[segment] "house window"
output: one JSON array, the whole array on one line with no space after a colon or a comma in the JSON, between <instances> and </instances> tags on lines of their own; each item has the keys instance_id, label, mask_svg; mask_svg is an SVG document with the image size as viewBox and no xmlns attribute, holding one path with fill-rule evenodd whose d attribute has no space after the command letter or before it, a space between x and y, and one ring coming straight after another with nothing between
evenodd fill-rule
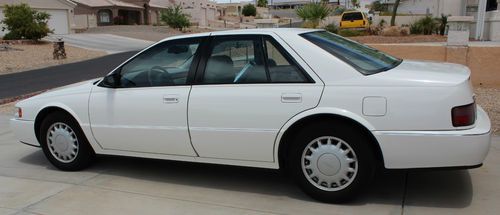
<instances>
[{"instance_id":1,"label":"house window","mask_svg":"<svg viewBox=\"0 0 500 215\"><path fill-rule=\"evenodd\" d=\"M487 2L486 11L490 11L497 10L498 6L497 0L487 0Z\"/></svg>"},{"instance_id":2,"label":"house window","mask_svg":"<svg viewBox=\"0 0 500 215\"><path fill-rule=\"evenodd\" d=\"M111 13L113 13L109 10L101 10L98 12L99 22L102 23L107 24L111 23Z\"/></svg>"}]
</instances>

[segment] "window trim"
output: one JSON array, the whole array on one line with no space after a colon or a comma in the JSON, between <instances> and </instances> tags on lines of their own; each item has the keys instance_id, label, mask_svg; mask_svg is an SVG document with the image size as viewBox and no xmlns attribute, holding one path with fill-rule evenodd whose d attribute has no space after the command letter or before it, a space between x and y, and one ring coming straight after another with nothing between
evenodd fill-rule
<instances>
[{"instance_id":1,"label":"window trim","mask_svg":"<svg viewBox=\"0 0 500 215\"><path fill-rule=\"evenodd\" d=\"M163 87L169 87L188 86L192 85L194 82L195 73L198 68L201 59L202 51L203 47L205 47L209 36L199 36L201 37L196 37L182 38L170 40L165 41L154 44L142 50L132 57L128 59L116 68L110 73L105 76L97 85L97 86L105 88L122 89L138 89L142 88ZM186 82L185 84L174 85L168 86L158 86L136 87L107 86L103 83L105 78L116 74L121 74L123 67L142 55L151 49L158 46L167 46L171 44L180 43L187 43L190 41L195 41L199 39L199 46L194 55L193 60L188 71Z\"/></svg>"},{"instance_id":2,"label":"window trim","mask_svg":"<svg viewBox=\"0 0 500 215\"><path fill-rule=\"evenodd\" d=\"M233 35L214 35L209 37L206 42L208 48L203 50L202 50L200 62L198 64L198 68L196 69L194 81L191 85L240 85L263 84L307 84L316 83L314 80L295 59L294 57L290 55L276 39L270 35L260 34L237 34ZM215 43L214 44L215 39L219 39L221 38L231 40L240 40L250 39L258 42L261 45L258 48L265 58L264 60L264 64L268 81L266 82L254 82L232 83L204 83L203 81L207 63L209 58L212 53ZM270 76L268 64L267 60L267 50L264 49L266 39L273 44L277 50L291 63L295 65L302 74L306 80L303 82L273 82L270 80Z\"/></svg>"}]
</instances>

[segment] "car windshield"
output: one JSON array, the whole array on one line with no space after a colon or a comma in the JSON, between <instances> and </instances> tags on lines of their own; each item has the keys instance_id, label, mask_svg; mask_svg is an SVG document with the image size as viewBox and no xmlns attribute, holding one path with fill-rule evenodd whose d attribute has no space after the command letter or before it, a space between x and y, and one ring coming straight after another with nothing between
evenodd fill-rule
<instances>
[{"instance_id":1,"label":"car windshield","mask_svg":"<svg viewBox=\"0 0 500 215\"><path fill-rule=\"evenodd\" d=\"M354 67L360 72L365 75L370 75L391 69L400 64L402 60L367 46L331 33L324 31L317 31L303 34L301 36L311 42Z\"/></svg>"}]
</instances>

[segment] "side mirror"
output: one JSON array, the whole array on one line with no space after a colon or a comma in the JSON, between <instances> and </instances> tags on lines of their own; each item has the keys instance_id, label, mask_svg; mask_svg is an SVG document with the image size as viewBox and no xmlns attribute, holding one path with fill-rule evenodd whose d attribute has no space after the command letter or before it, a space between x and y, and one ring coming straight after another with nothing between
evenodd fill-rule
<instances>
[{"instance_id":1,"label":"side mirror","mask_svg":"<svg viewBox=\"0 0 500 215\"><path fill-rule=\"evenodd\" d=\"M116 88L120 86L120 74L116 73L114 73L104 77L102 81L100 82L98 86L109 88Z\"/></svg>"}]
</instances>

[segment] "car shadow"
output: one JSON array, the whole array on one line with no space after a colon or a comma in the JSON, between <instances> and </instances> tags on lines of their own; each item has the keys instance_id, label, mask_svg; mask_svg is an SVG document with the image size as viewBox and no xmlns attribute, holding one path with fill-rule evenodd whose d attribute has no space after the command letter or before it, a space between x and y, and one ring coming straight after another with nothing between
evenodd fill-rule
<instances>
[{"instance_id":1,"label":"car shadow","mask_svg":"<svg viewBox=\"0 0 500 215\"><path fill-rule=\"evenodd\" d=\"M95 164L83 171L93 172L108 175L132 178L151 182L182 185L215 189L236 191L278 196L285 196L302 201L317 202L303 193L294 183L290 176L277 170L219 165L136 158L112 156L99 156ZM417 206L447 208L464 208L471 204L473 192L470 174L467 170L379 170L371 184L358 199L344 205L386 204L393 205ZM40 166L52 170L56 169L46 160L41 150L21 158L21 162Z\"/></svg>"}]
</instances>

